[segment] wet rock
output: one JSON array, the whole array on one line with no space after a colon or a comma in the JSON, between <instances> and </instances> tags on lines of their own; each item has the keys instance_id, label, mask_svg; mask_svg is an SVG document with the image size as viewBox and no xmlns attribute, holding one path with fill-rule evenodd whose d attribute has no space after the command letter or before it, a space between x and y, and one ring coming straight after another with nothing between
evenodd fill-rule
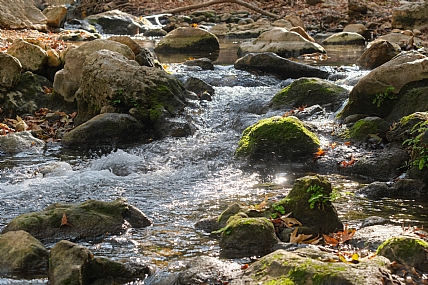
<instances>
[{"instance_id":1,"label":"wet rock","mask_svg":"<svg viewBox=\"0 0 428 285\"><path fill-rule=\"evenodd\" d=\"M332 35L326 39L321 43L324 45L365 45L365 38L361 35L357 33L351 32L341 32Z\"/></svg>"},{"instance_id":2,"label":"wet rock","mask_svg":"<svg viewBox=\"0 0 428 285\"><path fill-rule=\"evenodd\" d=\"M129 226L136 227L145 227L151 225L151 221L140 211L135 211L124 199L120 199L110 202L106 202L93 200L89 200L80 204L61 204L57 203L49 206L40 212L35 212L24 214L15 218L4 228L2 233L6 233L11 231L24 230L28 232L33 236L39 239L49 241L63 239L82 239L93 238L101 236L108 232L112 234L123 232L125 221L134 223ZM66 224L64 220L64 214L66 217ZM134 220L139 222L133 222Z\"/></svg>"},{"instance_id":3,"label":"wet rock","mask_svg":"<svg viewBox=\"0 0 428 285\"><path fill-rule=\"evenodd\" d=\"M394 237L398 236L403 234L403 227L398 225L386 224L388 225L372 225L361 228L356 231L352 239L347 243L358 248L366 248L372 251L376 251L378 247L388 239Z\"/></svg>"},{"instance_id":4,"label":"wet rock","mask_svg":"<svg viewBox=\"0 0 428 285\"><path fill-rule=\"evenodd\" d=\"M416 136L419 133L412 133L413 127L417 124L428 120L428 112L417 112L410 115L404 117L400 119L398 123L394 124L391 130L386 133L386 137L389 142L395 142L401 144L406 140Z\"/></svg>"},{"instance_id":5,"label":"wet rock","mask_svg":"<svg viewBox=\"0 0 428 285\"><path fill-rule=\"evenodd\" d=\"M0 151L7 153L12 153L25 152L34 153L41 152L45 145L45 142L32 136L31 132L27 131L18 132L13 134L4 135L0 136Z\"/></svg>"},{"instance_id":6,"label":"wet rock","mask_svg":"<svg viewBox=\"0 0 428 285\"><path fill-rule=\"evenodd\" d=\"M394 9L392 16L392 24L393 28L406 29L415 29L413 28L422 29L428 27L428 2L423 2L410 3L406 3L406 4Z\"/></svg>"},{"instance_id":7,"label":"wet rock","mask_svg":"<svg viewBox=\"0 0 428 285\"><path fill-rule=\"evenodd\" d=\"M396 182L374 182L357 191L355 194L362 195L371 198L381 198L385 197L398 198L403 198L405 199L417 197L427 194L427 190L426 185L422 181L410 179L401 179Z\"/></svg>"},{"instance_id":8,"label":"wet rock","mask_svg":"<svg viewBox=\"0 0 428 285\"><path fill-rule=\"evenodd\" d=\"M202 68L202 70L214 70L214 66L212 62L209 58L200 58L192 60L187 60L182 64L189 66L198 66Z\"/></svg>"},{"instance_id":9,"label":"wet rock","mask_svg":"<svg viewBox=\"0 0 428 285\"><path fill-rule=\"evenodd\" d=\"M218 221L220 228L221 228L225 227L228 221L231 217L236 215L239 213L244 211L246 209L240 205L236 203L231 205L227 207L227 209L223 211L221 215L219 216Z\"/></svg>"},{"instance_id":10,"label":"wet rock","mask_svg":"<svg viewBox=\"0 0 428 285\"><path fill-rule=\"evenodd\" d=\"M390 223L390 220L382 217L374 216L370 216L372 217L365 218L362 222L360 228L360 229L363 228L376 225L385 225Z\"/></svg>"},{"instance_id":11,"label":"wet rock","mask_svg":"<svg viewBox=\"0 0 428 285\"><path fill-rule=\"evenodd\" d=\"M339 109L347 98L349 92L347 89L318 78L299 78L276 94L271 101L269 105L272 108L277 109L281 109L285 111L304 106L312 106L317 104L326 109L331 111L335 111Z\"/></svg>"},{"instance_id":12,"label":"wet rock","mask_svg":"<svg viewBox=\"0 0 428 285\"><path fill-rule=\"evenodd\" d=\"M399 46L386 40L377 40L372 42L364 52L358 59L355 64L364 69L373 69L387 62L393 58L401 52L401 50Z\"/></svg>"},{"instance_id":13,"label":"wet rock","mask_svg":"<svg viewBox=\"0 0 428 285\"><path fill-rule=\"evenodd\" d=\"M246 157L252 160L278 160L282 161L295 160L300 160L306 156L312 155L318 149L320 142L316 135L308 130L301 121L294 117L274 117L261 120L255 124L245 129L239 142L235 155L238 157Z\"/></svg>"},{"instance_id":14,"label":"wet rock","mask_svg":"<svg viewBox=\"0 0 428 285\"><path fill-rule=\"evenodd\" d=\"M367 142L372 138L376 139L379 138L379 141L376 142L379 143L386 137L386 133L389 129L389 124L381 118L377 117L367 117L357 121L349 130L349 136L351 140L358 142Z\"/></svg>"},{"instance_id":15,"label":"wet rock","mask_svg":"<svg viewBox=\"0 0 428 285\"><path fill-rule=\"evenodd\" d=\"M133 35L137 34L142 33L148 29L153 26L149 21L142 17L137 17L118 10L113 10L89 16L86 19L92 24L96 24L100 26L102 32L106 34L123 35Z\"/></svg>"},{"instance_id":16,"label":"wet rock","mask_svg":"<svg viewBox=\"0 0 428 285\"><path fill-rule=\"evenodd\" d=\"M324 49L318 44L309 41L296 32L290 32L283 28L275 28L271 30L263 33L256 39L250 42L245 42L241 44L238 50L238 56L241 57L249 53L273 52L282 57L297 57L302 54L321 53L326 53Z\"/></svg>"},{"instance_id":17,"label":"wet rock","mask_svg":"<svg viewBox=\"0 0 428 285\"><path fill-rule=\"evenodd\" d=\"M143 36L148 37L162 37L167 35L167 31L161 28L152 28L150 29L149 29L143 33Z\"/></svg>"},{"instance_id":18,"label":"wet rock","mask_svg":"<svg viewBox=\"0 0 428 285\"><path fill-rule=\"evenodd\" d=\"M393 32L388 34L380 36L377 40L386 40L392 43L399 45L399 47L403 50L409 50L414 48L414 45L417 40L413 35L407 35L403 33L399 32ZM418 44L417 42L416 45Z\"/></svg>"},{"instance_id":19,"label":"wet rock","mask_svg":"<svg viewBox=\"0 0 428 285\"><path fill-rule=\"evenodd\" d=\"M286 79L290 78L294 79L302 77L316 77L325 79L329 76L328 72L319 69L308 65L302 64L283 58L272 52L264 52L262 53L250 53L237 60L233 66L237 69L244 70L258 74L265 74L277 76L281 79Z\"/></svg>"},{"instance_id":20,"label":"wet rock","mask_svg":"<svg viewBox=\"0 0 428 285\"><path fill-rule=\"evenodd\" d=\"M405 265L411 268L413 267L424 272L428 271L428 258L427 254L428 250L428 243L423 240L411 237L403 236L398 237L394 237L389 239L379 246L376 253L381 256L385 257L392 261L396 261L397 263Z\"/></svg>"},{"instance_id":21,"label":"wet rock","mask_svg":"<svg viewBox=\"0 0 428 285\"><path fill-rule=\"evenodd\" d=\"M43 13L47 19L47 25L52 28L63 28L66 20L67 14L67 8L64 6L50 6L43 10Z\"/></svg>"},{"instance_id":22,"label":"wet rock","mask_svg":"<svg viewBox=\"0 0 428 285\"><path fill-rule=\"evenodd\" d=\"M0 53L0 66L3 66L0 70L0 91L3 92L7 91L17 84L20 79L22 66L18 59L6 53Z\"/></svg>"},{"instance_id":23,"label":"wet rock","mask_svg":"<svg viewBox=\"0 0 428 285\"><path fill-rule=\"evenodd\" d=\"M249 257L255 255L264 255L273 251L275 246L278 242L273 224L267 219L263 217L245 218L238 217L230 218L225 228L223 228L219 243L221 250L221 255L227 258L245 257L245 256Z\"/></svg>"},{"instance_id":24,"label":"wet rock","mask_svg":"<svg viewBox=\"0 0 428 285\"><path fill-rule=\"evenodd\" d=\"M389 263L387 259L382 257L376 257L373 259L362 260L360 263L352 265L340 262L324 262L320 260L334 260L338 257L332 254L308 248L302 248L292 252L286 251L281 249L271 253L252 264L245 272L243 277L230 283L232 285L257 284L313 284L315 279L320 284L338 284L363 285L368 284L379 285L383 284L381 270L388 272L388 267Z\"/></svg>"},{"instance_id":25,"label":"wet rock","mask_svg":"<svg viewBox=\"0 0 428 285\"><path fill-rule=\"evenodd\" d=\"M200 52L218 52L220 48L218 38L213 34L205 30L198 28L179 28L172 31L162 38L155 48L155 53L167 53L174 52L178 53L193 52L195 51Z\"/></svg>"},{"instance_id":26,"label":"wet rock","mask_svg":"<svg viewBox=\"0 0 428 285\"><path fill-rule=\"evenodd\" d=\"M0 263L0 273L6 273L10 275L15 274L47 274L49 253L45 246L39 241L33 237L28 233L24 231L11 231L4 234L0 235L0 253L2 260Z\"/></svg>"},{"instance_id":27,"label":"wet rock","mask_svg":"<svg viewBox=\"0 0 428 285\"><path fill-rule=\"evenodd\" d=\"M164 71L156 68L141 66L136 62L128 59L117 53L106 50L100 50L89 55L83 67L83 75L86 80L82 80L80 88L76 93L78 108L78 113L75 119L75 124L81 124L99 113L102 107L109 105L115 107L117 113L131 113L132 108L132 115L146 127L156 133L162 134L163 123L179 117L185 105L185 88L179 81Z\"/></svg>"},{"instance_id":28,"label":"wet rock","mask_svg":"<svg viewBox=\"0 0 428 285\"><path fill-rule=\"evenodd\" d=\"M64 69L58 71L55 75L53 87L54 87L55 92L63 96L66 101L73 102L75 99L75 92L79 89L82 77L82 72L84 63L87 57L94 52L105 49L119 53L129 59L135 59L135 56L131 49L126 45L113 41L99 39L85 43L76 48L71 48L66 52Z\"/></svg>"},{"instance_id":29,"label":"wet rock","mask_svg":"<svg viewBox=\"0 0 428 285\"><path fill-rule=\"evenodd\" d=\"M19 60L24 70L35 72L41 71L48 58L47 52L40 47L36 45L32 44L20 39L16 39L6 52L10 55L13 56Z\"/></svg>"},{"instance_id":30,"label":"wet rock","mask_svg":"<svg viewBox=\"0 0 428 285\"><path fill-rule=\"evenodd\" d=\"M47 29L46 22L47 24L47 19L37 7L34 4L33 0L12 1L6 0L0 0L0 27L4 29L34 29L42 31L46 31Z\"/></svg>"},{"instance_id":31,"label":"wet rock","mask_svg":"<svg viewBox=\"0 0 428 285\"><path fill-rule=\"evenodd\" d=\"M361 79L359 81L350 92L349 101L340 115L342 118L352 114L361 114L366 113L384 118L388 116L400 97L400 92L402 88L411 83L416 83L427 79L428 62L428 58L418 53L403 53L388 62L376 68ZM422 110L412 110L409 114L414 112Z\"/></svg>"},{"instance_id":32,"label":"wet rock","mask_svg":"<svg viewBox=\"0 0 428 285\"><path fill-rule=\"evenodd\" d=\"M279 214L288 213L292 213L291 217L295 218L305 227L310 229L314 235L322 233L326 234L338 231L343 229L343 225L338 216L335 208L330 199L332 191L331 183L322 176L317 175L315 176L307 176L297 179L287 197L273 204L271 208L273 212L279 212ZM322 199L314 200L314 202L309 202L314 195L321 195Z\"/></svg>"},{"instance_id":33,"label":"wet rock","mask_svg":"<svg viewBox=\"0 0 428 285\"><path fill-rule=\"evenodd\" d=\"M156 65L154 56L150 51L148 48L140 48L139 52L136 54L135 59L138 63L138 64L142 66L155 67Z\"/></svg>"},{"instance_id":34,"label":"wet rock","mask_svg":"<svg viewBox=\"0 0 428 285\"><path fill-rule=\"evenodd\" d=\"M194 77L189 77L191 78L188 78L184 85L186 89L195 93L200 97L204 92L208 92L209 94L213 95L215 91L213 87L209 84L202 80Z\"/></svg>"},{"instance_id":35,"label":"wet rock","mask_svg":"<svg viewBox=\"0 0 428 285\"><path fill-rule=\"evenodd\" d=\"M195 229L201 230L208 233L219 230L221 227L218 221L218 218L216 217L210 217L212 218L207 218L199 220L194 226L195 226Z\"/></svg>"}]
</instances>

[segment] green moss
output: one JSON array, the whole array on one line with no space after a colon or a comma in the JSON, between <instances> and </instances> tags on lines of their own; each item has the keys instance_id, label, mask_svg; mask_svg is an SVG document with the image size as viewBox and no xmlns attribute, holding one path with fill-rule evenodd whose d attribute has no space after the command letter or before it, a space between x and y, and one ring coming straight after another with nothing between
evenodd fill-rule
<instances>
[{"instance_id":1,"label":"green moss","mask_svg":"<svg viewBox=\"0 0 428 285\"><path fill-rule=\"evenodd\" d=\"M366 140L369 134L375 134L379 132L379 127L375 122L366 120L359 120L353 125L349 131L349 137L352 139L359 140L357 141L362 141Z\"/></svg>"},{"instance_id":2,"label":"green moss","mask_svg":"<svg viewBox=\"0 0 428 285\"><path fill-rule=\"evenodd\" d=\"M263 283L263 285L292 285L296 284L293 280L287 277L282 276L277 279L271 280Z\"/></svg>"},{"instance_id":3,"label":"green moss","mask_svg":"<svg viewBox=\"0 0 428 285\"><path fill-rule=\"evenodd\" d=\"M387 246L393 246L391 245L396 244L400 247L400 251L402 255L411 256L420 252L421 248L426 248L428 251L428 243L420 239L416 239L405 237L394 237L389 239L379 246L376 252L378 254Z\"/></svg>"}]
</instances>

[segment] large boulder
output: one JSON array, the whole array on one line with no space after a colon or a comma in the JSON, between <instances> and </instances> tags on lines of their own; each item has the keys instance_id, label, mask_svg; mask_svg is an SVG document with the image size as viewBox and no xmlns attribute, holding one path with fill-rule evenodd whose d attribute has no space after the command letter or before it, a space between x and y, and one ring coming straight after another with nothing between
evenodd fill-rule
<instances>
[{"instance_id":1,"label":"large boulder","mask_svg":"<svg viewBox=\"0 0 428 285\"><path fill-rule=\"evenodd\" d=\"M52 28L63 28L67 17L67 8L64 6L50 6L43 10L43 14L46 16L47 20L47 25Z\"/></svg>"},{"instance_id":2,"label":"large boulder","mask_svg":"<svg viewBox=\"0 0 428 285\"><path fill-rule=\"evenodd\" d=\"M414 3L408 3L399 7L394 9L392 17L392 27L399 29L423 29L428 27L428 2L421 1Z\"/></svg>"},{"instance_id":3,"label":"large boulder","mask_svg":"<svg viewBox=\"0 0 428 285\"><path fill-rule=\"evenodd\" d=\"M13 56L19 60L21 64L23 69L28 71L37 72L42 70L48 58L47 52L38 46L20 39L16 39L7 51L7 53Z\"/></svg>"},{"instance_id":4,"label":"large boulder","mask_svg":"<svg viewBox=\"0 0 428 285\"><path fill-rule=\"evenodd\" d=\"M257 123L245 129L238 144L235 155L238 157L248 157L253 160L261 159L266 160L299 160L316 152L320 144L318 137L306 128L300 120L294 117L273 117L258 121Z\"/></svg>"},{"instance_id":5,"label":"large boulder","mask_svg":"<svg viewBox=\"0 0 428 285\"><path fill-rule=\"evenodd\" d=\"M115 41L103 40L100 39L85 43L76 48L70 48L67 52L64 59L65 63L64 68L56 73L55 75L53 87L55 92L63 96L66 101L73 102L75 99L75 92L79 89L82 76L83 65L87 56L96 51L104 49L119 53L129 59L135 59L135 55L128 46Z\"/></svg>"},{"instance_id":6,"label":"large boulder","mask_svg":"<svg viewBox=\"0 0 428 285\"><path fill-rule=\"evenodd\" d=\"M297 179L287 197L274 203L272 206L273 211L280 210L278 214L287 213L292 213L291 217L296 219L305 227L310 229L310 233L314 235L321 234L329 234L343 229L343 225L339 218L336 210L332 202L334 200L334 196L331 184L326 178L316 175L318 176L307 176Z\"/></svg>"},{"instance_id":7,"label":"large boulder","mask_svg":"<svg viewBox=\"0 0 428 285\"><path fill-rule=\"evenodd\" d=\"M361 260L358 264L349 264L342 262L331 262L338 259L336 255L317 250L306 248L302 248L292 252L280 249L265 256L252 264L245 272L243 277L232 281L230 285L242 285L246 284L250 285L263 284L328 284L367 285L365 284L379 285L383 284L383 277L382 272L389 272L388 267L389 263L387 259L382 257Z\"/></svg>"},{"instance_id":8,"label":"large boulder","mask_svg":"<svg viewBox=\"0 0 428 285\"><path fill-rule=\"evenodd\" d=\"M359 58L357 60L355 64L364 69L373 69L387 62L396 56L401 52L401 48L397 44L390 42L386 40L377 40L372 42Z\"/></svg>"},{"instance_id":9,"label":"large boulder","mask_svg":"<svg viewBox=\"0 0 428 285\"><path fill-rule=\"evenodd\" d=\"M142 123L137 120L129 114L109 113L103 113L92 118L88 121L78 126L63 136L61 142L64 146L71 147L81 147L85 148L90 147L99 147L116 145L131 144L145 139L149 139L149 134Z\"/></svg>"},{"instance_id":10,"label":"large boulder","mask_svg":"<svg viewBox=\"0 0 428 285\"><path fill-rule=\"evenodd\" d=\"M33 0L18 0L14 1L6 0L0 0L0 28L7 29L35 29L45 31L47 30L47 25L46 27L47 20L40 10L36 8Z\"/></svg>"},{"instance_id":11,"label":"large boulder","mask_svg":"<svg viewBox=\"0 0 428 285\"><path fill-rule=\"evenodd\" d=\"M196 52L205 52L210 53L219 51L220 47L218 39L215 35L205 30L198 28L187 28L183 27L174 30L170 32L163 38L158 43L155 48L155 53L168 53L173 52L177 53Z\"/></svg>"},{"instance_id":12,"label":"large boulder","mask_svg":"<svg viewBox=\"0 0 428 285\"><path fill-rule=\"evenodd\" d=\"M1 257L0 268L0 273L17 274L29 273L34 274L41 273L46 274L48 266L49 253L46 247L42 243L25 231L19 230L21 231L11 231L4 234L0 235L0 253Z\"/></svg>"},{"instance_id":13,"label":"large boulder","mask_svg":"<svg viewBox=\"0 0 428 285\"><path fill-rule=\"evenodd\" d=\"M384 118L388 116L399 101L403 97L402 93L408 90L410 91L419 84L426 87L425 81L428 80L428 58L421 54L413 53L403 53L386 63L376 68L361 79L359 81L350 92L349 101L340 115L343 118L353 114L365 114L378 116ZM413 105L413 110L404 116L417 111L426 111L418 109L422 106L417 105ZM423 99L415 98L411 99L415 102L419 102ZM425 98L423 94L420 94L421 98Z\"/></svg>"},{"instance_id":14,"label":"large boulder","mask_svg":"<svg viewBox=\"0 0 428 285\"><path fill-rule=\"evenodd\" d=\"M117 53L106 50L100 50L89 55L86 60L81 73L85 80L82 80L80 88L76 93L78 108L78 113L74 121L78 125L90 119L105 109L110 109L114 112L119 113L131 114L148 128L156 130L162 127L157 124L163 122L169 117L171 118L179 115L185 106L185 89L179 81L164 71L159 69L145 66L140 66L135 60L129 60L125 57Z\"/></svg>"},{"instance_id":15,"label":"large boulder","mask_svg":"<svg viewBox=\"0 0 428 285\"><path fill-rule=\"evenodd\" d=\"M18 83L20 79L22 66L18 59L6 53L0 53L0 92L4 92L9 90Z\"/></svg>"},{"instance_id":16,"label":"large boulder","mask_svg":"<svg viewBox=\"0 0 428 285\"><path fill-rule=\"evenodd\" d=\"M283 89L275 95L269 104L271 108L278 109L287 110L304 106L310 106L318 104L330 111L336 111L342 106L344 101L348 98L348 90L332 83L328 81L317 78L312 78L304 77L296 80L291 84Z\"/></svg>"},{"instance_id":17,"label":"large boulder","mask_svg":"<svg viewBox=\"0 0 428 285\"><path fill-rule=\"evenodd\" d=\"M240 45L238 51L238 56L241 57L248 53L272 52L282 57L288 58L291 57L297 57L303 54L321 53L325 54L326 52L323 47L316 43L309 41L296 32L291 32L283 28L275 28L271 30L263 33L256 39L250 42L245 42Z\"/></svg>"},{"instance_id":18,"label":"large boulder","mask_svg":"<svg viewBox=\"0 0 428 285\"><path fill-rule=\"evenodd\" d=\"M51 241L61 239L82 239L98 237L103 235L108 232L112 234L123 232L125 220L133 227L140 228L151 225L151 221L137 208L128 204L124 199L120 199L110 202L106 202L93 200L89 200L80 204L61 204L57 203L49 206L42 211L29 213L24 214L15 218L3 229L2 233L6 233L11 231L24 230L28 232L33 236L39 239Z\"/></svg>"},{"instance_id":19,"label":"large boulder","mask_svg":"<svg viewBox=\"0 0 428 285\"><path fill-rule=\"evenodd\" d=\"M100 28L100 32L107 34L124 35L135 35L144 32L153 26L151 22L142 17L137 17L126 13L119 10L113 10L89 16L85 19L90 23L93 24Z\"/></svg>"},{"instance_id":20,"label":"large boulder","mask_svg":"<svg viewBox=\"0 0 428 285\"><path fill-rule=\"evenodd\" d=\"M391 129L387 132L386 137L389 142L394 142L402 145L405 140L413 138L420 134L414 128L415 125L420 124L428 120L428 112L417 112L411 114L407 116L402 117L397 123L393 125Z\"/></svg>"},{"instance_id":21,"label":"large boulder","mask_svg":"<svg viewBox=\"0 0 428 285\"><path fill-rule=\"evenodd\" d=\"M245 55L237 60L233 66L237 69L244 70L258 74L267 74L276 76L282 79L306 77L316 77L326 79L328 78L329 74L328 72L311 66L295 62L279 56L272 52L264 52L262 53L250 53Z\"/></svg>"},{"instance_id":22,"label":"large boulder","mask_svg":"<svg viewBox=\"0 0 428 285\"><path fill-rule=\"evenodd\" d=\"M5 135L0 136L0 151L7 153L16 153L20 152L37 153L41 152L45 146L45 142L41 140L36 138L28 131L22 131L16 133Z\"/></svg>"}]
</instances>

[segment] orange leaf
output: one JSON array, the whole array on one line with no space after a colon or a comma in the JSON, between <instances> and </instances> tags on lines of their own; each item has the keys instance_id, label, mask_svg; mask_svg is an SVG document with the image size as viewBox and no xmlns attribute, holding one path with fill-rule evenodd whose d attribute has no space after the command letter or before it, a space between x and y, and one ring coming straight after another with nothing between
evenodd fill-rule
<instances>
[{"instance_id":1,"label":"orange leaf","mask_svg":"<svg viewBox=\"0 0 428 285\"><path fill-rule=\"evenodd\" d=\"M343 143L347 146L351 145L351 141L348 141Z\"/></svg>"},{"instance_id":2,"label":"orange leaf","mask_svg":"<svg viewBox=\"0 0 428 285\"><path fill-rule=\"evenodd\" d=\"M338 143L334 142L330 144L330 146L333 150L337 145L337 144Z\"/></svg>"},{"instance_id":3,"label":"orange leaf","mask_svg":"<svg viewBox=\"0 0 428 285\"><path fill-rule=\"evenodd\" d=\"M63 213L63 215L60 227L65 226L71 226L68 222L68 221L67 217L65 213Z\"/></svg>"},{"instance_id":4,"label":"orange leaf","mask_svg":"<svg viewBox=\"0 0 428 285\"><path fill-rule=\"evenodd\" d=\"M315 159L317 159L321 156L326 154L326 153L323 149L319 148L318 149L318 150L315 154L314 160Z\"/></svg>"}]
</instances>

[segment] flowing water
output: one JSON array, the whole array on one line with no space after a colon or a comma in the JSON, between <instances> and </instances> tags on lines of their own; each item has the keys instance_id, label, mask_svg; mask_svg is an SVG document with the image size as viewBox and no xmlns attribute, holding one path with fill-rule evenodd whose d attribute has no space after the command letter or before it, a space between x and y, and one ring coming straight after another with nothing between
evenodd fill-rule
<instances>
[{"instance_id":1,"label":"flowing water","mask_svg":"<svg viewBox=\"0 0 428 285\"><path fill-rule=\"evenodd\" d=\"M304 165L290 164L266 165L262 163L243 167L233 156L242 131L248 126L263 118L280 114L261 111L277 91L292 82L278 80L271 77L255 76L235 69L230 65L217 65L214 71L190 71L179 65L171 65L170 69L183 81L189 75L198 77L214 85L215 93L211 102L196 102L187 108L188 115L194 118L197 129L194 135L184 138L170 138L104 153L94 151L84 152L66 150L55 144L48 145L41 153L0 154L0 231L15 217L24 213L41 210L53 203L75 203L93 199L108 201L123 197L140 209L153 221L153 226L143 229L131 229L120 235L110 236L101 241L97 240L82 243L96 255L118 260L130 260L149 264L156 268L158 276L179 271L190 258L200 255L219 257L218 241L207 234L194 229L194 224L200 219L220 214L227 206L235 202L249 205L259 203L267 197L273 199L284 197L296 178L308 174L311 170ZM372 215L388 217L397 222L426 223L426 203L410 200L384 199L379 202L357 197L347 196L336 203L339 214L344 221L353 221ZM338 175L330 175L330 181L342 191L353 191L361 186L361 181ZM0 284L47 284L47 278L0 277ZM319 124L332 124L330 118L319 118ZM47 173L42 170L47 166L53 167L53 171ZM344 67L352 77L355 69ZM149 279L137 284L151 284ZM277 187L269 187L273 182Z\"/></svg>"}]
</instances>

